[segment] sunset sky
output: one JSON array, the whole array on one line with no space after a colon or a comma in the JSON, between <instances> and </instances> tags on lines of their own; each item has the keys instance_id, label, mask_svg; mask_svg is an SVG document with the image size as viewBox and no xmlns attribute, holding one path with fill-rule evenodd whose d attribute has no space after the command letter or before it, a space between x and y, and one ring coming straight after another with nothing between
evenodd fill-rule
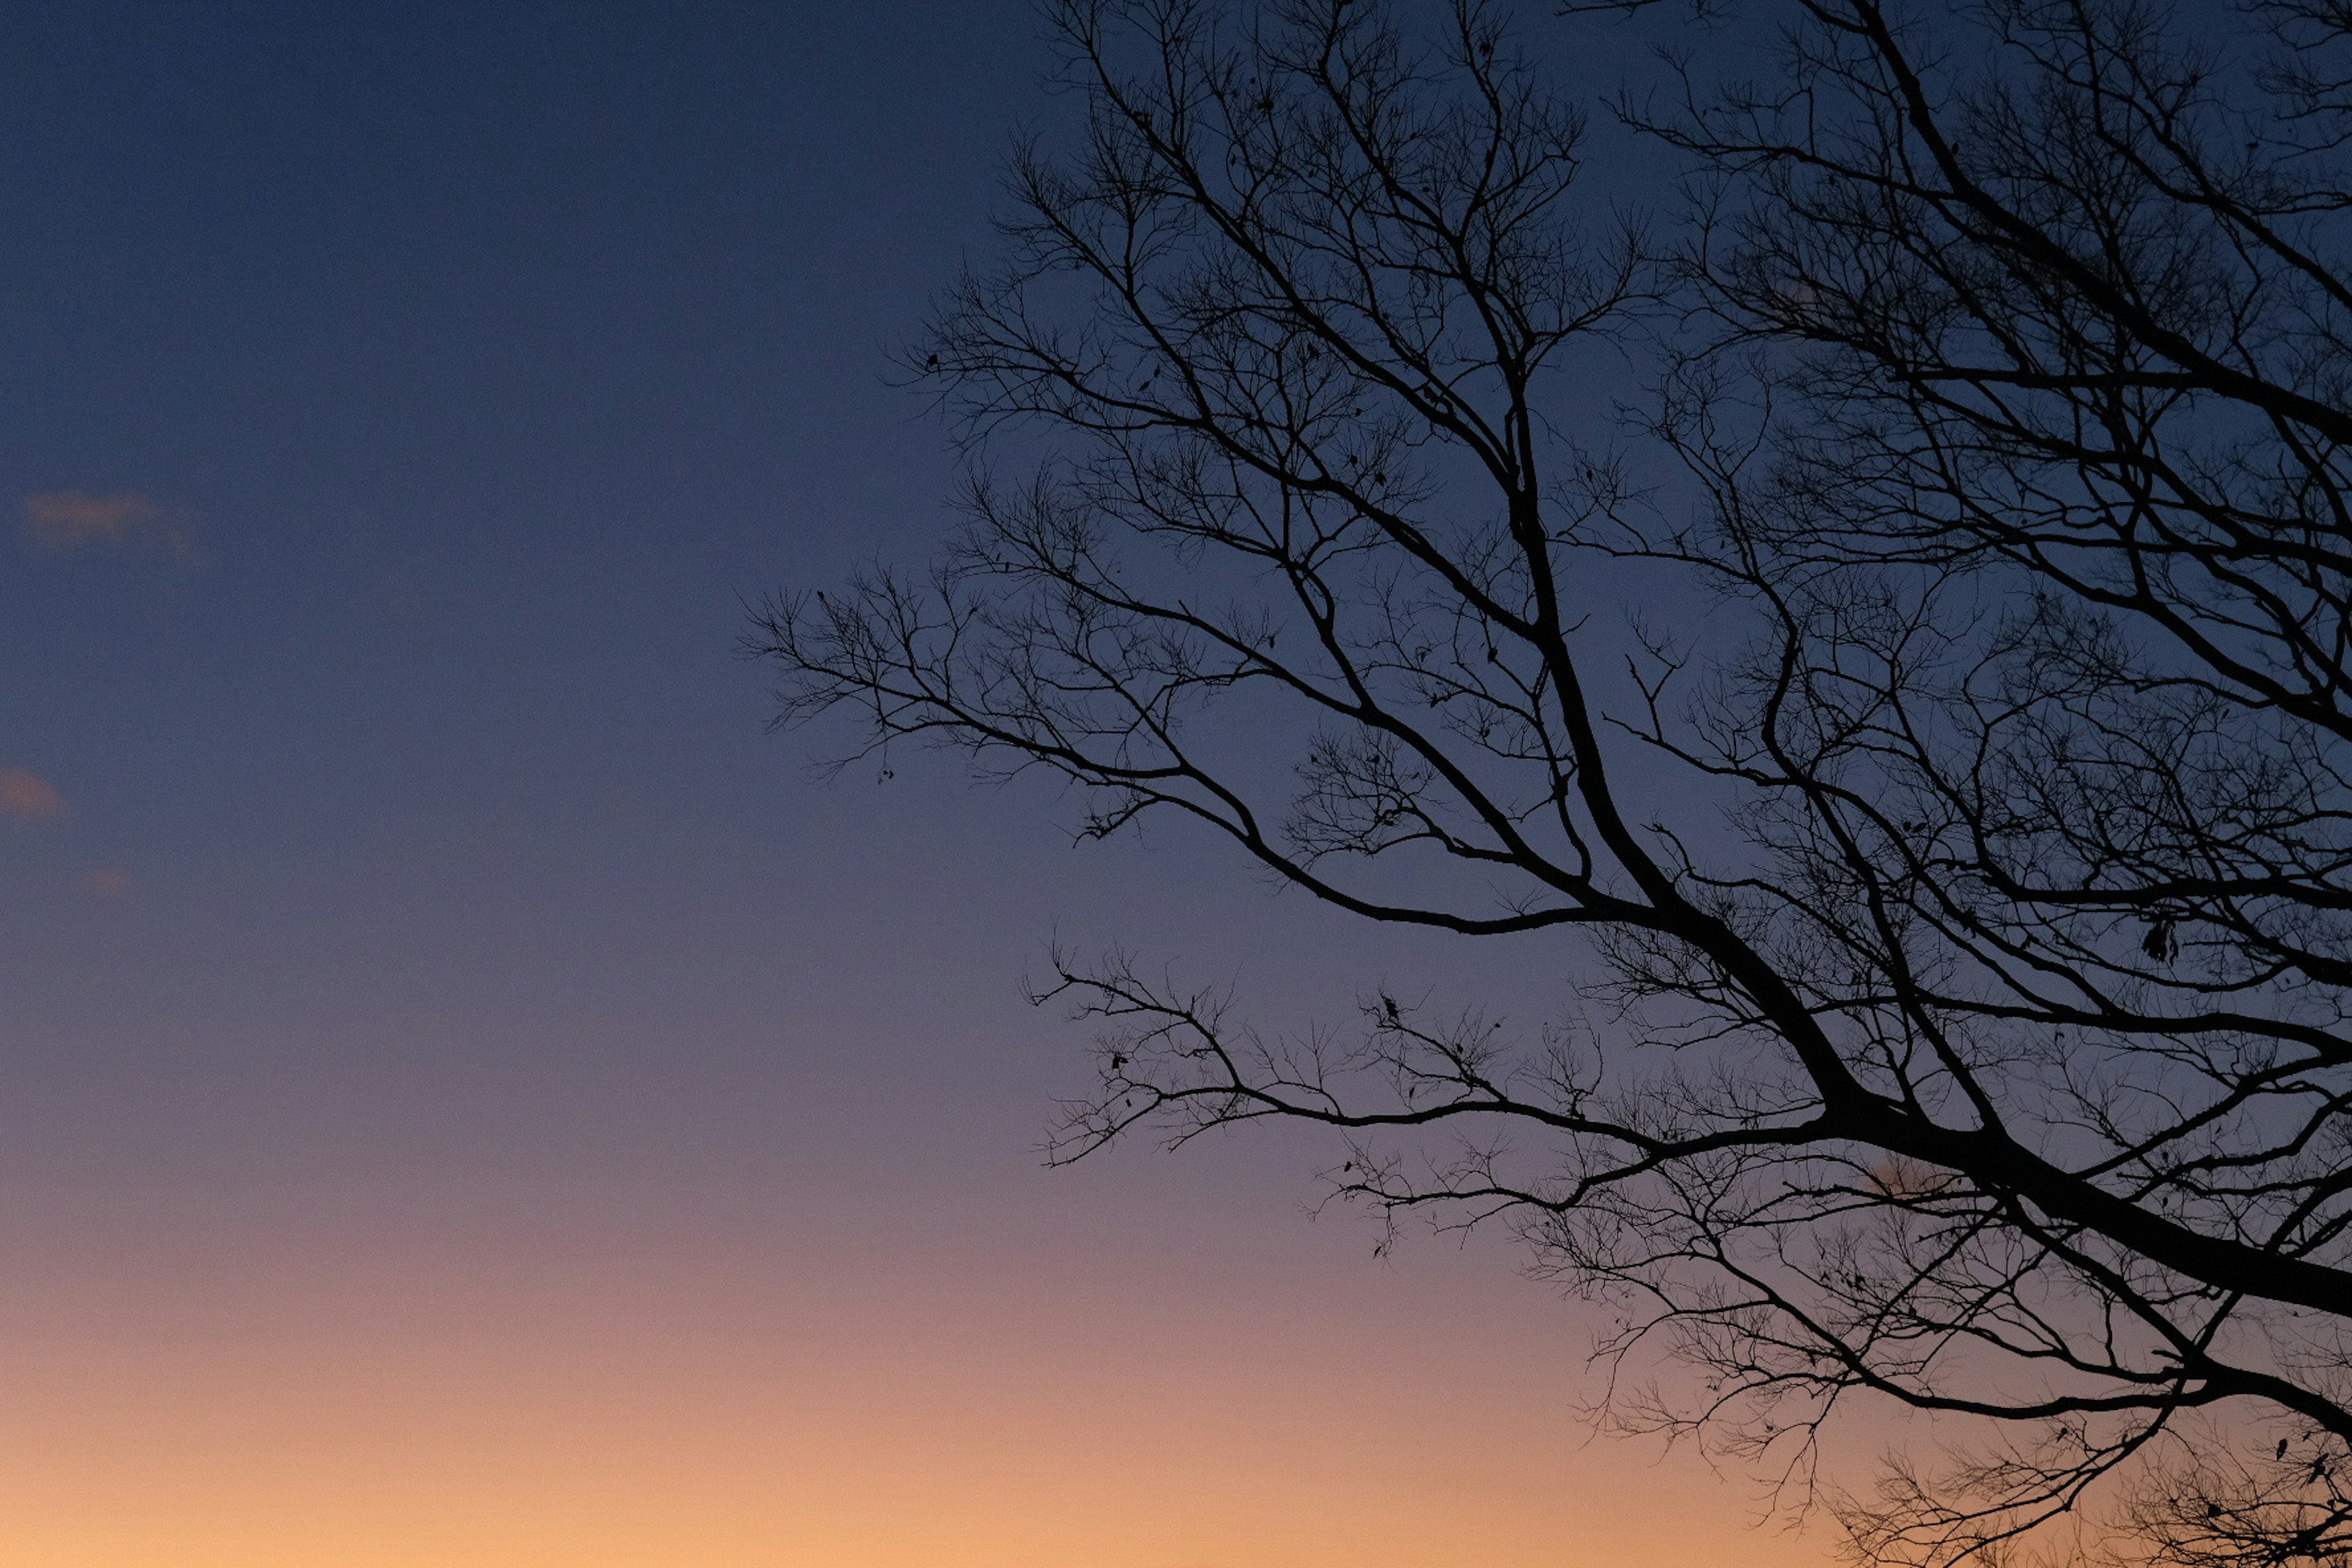
<instances>
[{"instance_id":1,"label":"sunset sky","mask_svg":"<svg viewBox=\"0 0 2352 1568\"><path fill-rule=\"evenodd\" d=\"M947 4L23 0L0 69L0 1563L35 1568L1685 1568L1825 1563L1828 1531L1756 1531L1758 1483L1654 1445L1589 1438L1588 1310L1517 1275L1508 1246L1420 1239L1383 1260L1361 1215L1307 1213L1322 1145L1246 1136L1045 1171L1034 1153L1055 1093L1083 1082L1079 1032L1021 1001L1021 973L1057 930L1240 976L1246 1001L1285 1019L1333 1011L1391 974L1542 988L1548 951L1368 935L1181 837L1074 849L1064 808L1041 792L971 788L947 762L815 780L809 740L766 735L763 675L733 655L747 600L936 538L953 468L944 428L887 379L886 355L962 257L985 254L995 168L1016 129L1050 119L1043 47L1020 0Z\"/></svg>"}]
</instances>

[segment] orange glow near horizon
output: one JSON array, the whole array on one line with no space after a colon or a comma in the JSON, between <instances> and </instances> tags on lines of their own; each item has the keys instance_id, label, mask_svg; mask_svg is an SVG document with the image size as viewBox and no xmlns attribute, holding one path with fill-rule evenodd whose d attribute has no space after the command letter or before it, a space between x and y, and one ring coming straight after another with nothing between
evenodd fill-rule
<instances>
[{"instance_id":1,"label":"orange glow near horizon","mask_svg":"<svg viewBox=\"0 0 2352 1568\"><path fill-rule=\"evenodd\" d=\"M0 1561L61 1568L730 1568L802 1563L835 1568L1676 1568L1821 1563L1819 1539L1748 1529L1749 1492L1676 1457L1591 1442L1566 1406L1573 1377L1447 1336L1440 1291L1318 1315L1166 1278L1097 1279L1077 1289L1026 1277L1020 1259L842 1258L811 1274L699 1238L616 1236L558 1215L548 1241L488 1228L465 1240L217 1233L194 1243L43 1244L0 1302Z\"/></svg>"}]
</instances>

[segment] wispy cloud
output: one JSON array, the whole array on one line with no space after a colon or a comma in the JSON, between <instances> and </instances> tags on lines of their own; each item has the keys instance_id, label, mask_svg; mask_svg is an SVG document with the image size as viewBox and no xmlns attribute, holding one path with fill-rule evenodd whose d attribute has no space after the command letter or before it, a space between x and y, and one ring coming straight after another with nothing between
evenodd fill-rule
<instances>
[{"instance_id":1,"label":"wispy cloud","mask_svg":"<svg viewBox=\"0 0 2352 1568\"><path fill-rule=\"evenodd\" d=\"M100 494L68 489L27 495L23 501L23 532L29 541L49 549L68 549L93 543L115 545L160 544L182 552L188 547L184 535L165 518L163 509L150 497L132 491Z\"/></svg>"},{"instance_id":2,"label":"wispy cloud","mask_svg":"<svg viewBox=\"0 0 2352 1568\"><path fill-rule=\"evenodd\" d=\"M27 770L18 767L0 767L0 817L21 823L55 821L66 816L67 806L63 796L51 784Z\"/></svg>"},{"instance_id":3,"label":"wispy cloud","mask_svg":"<svg viewBox=\"0 0 2352 1568\"><path fill-rule=\"evenodd\" d=\"M129 895L132 886L132 879L127 871L110 867L89 869L82 878L82 884L86 891L97 898L107 900L120 899Z\"/></svg>"}]
</instances>

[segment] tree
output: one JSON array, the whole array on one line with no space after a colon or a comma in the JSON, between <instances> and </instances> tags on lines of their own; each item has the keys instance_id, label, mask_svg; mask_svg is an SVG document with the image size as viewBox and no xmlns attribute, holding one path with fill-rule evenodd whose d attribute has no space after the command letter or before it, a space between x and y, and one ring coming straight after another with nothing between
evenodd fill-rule
<instances>
[{"instance_id":1,"label":"tree","mask_svg":"<svg viewBox=\"0 0 2352 1568\"><path fill-rule=\"evenodd\" d=\"M838 594L770 604L753 646L781 670L783 721L854 711L869 748L908 738L962 748L986 771L1047 770L1076 787L1094 836L1172 812L1216 831L1276 878L1365 919L1477 934L1554 932L1589 956L1588 1012L1535 1035L1374 994L1354 1037L1270 1037L1124 957L1058 954L1051 995L1101 1021L1099 1082L1052 1145L1066 1160L1126 1135L1283 1118L1344 1130L1337 1190L1386 1211L1516 1226L1544 1275L1616 1305L1609 1420L1712 1443L1809 1496L1828 1424L1860 1400L1939 1415L1944 1453L1892 1456L1874 1487L1824 1493L1867 1561L2011 1561L2021 1550L2185 1565L2352 1560L2352 510L2343 173L2352 12L2341 0L2267 0L2232 57L2125 0L2012 0L1900 15L1879 0L1759 0L1750 21L1778 29L1767 81L1711 89L1689 55L1616 116L1685 161L1689 203L1645 232L1579 192L1586 128L1492 7L1465 0L1431 34L1366 1L1055 0L1048 11L1087 122L1076 147L1016 155L1003 266L955 286L913 358L977 443L1018 428L1045 453L1017 484L976 468L961 531L926 577L874 571ZM1648 377L1607 440L1570 433L1624 363ZM1683 576L1612 631L1613 594Z\"/></svg>"}]
</instances>

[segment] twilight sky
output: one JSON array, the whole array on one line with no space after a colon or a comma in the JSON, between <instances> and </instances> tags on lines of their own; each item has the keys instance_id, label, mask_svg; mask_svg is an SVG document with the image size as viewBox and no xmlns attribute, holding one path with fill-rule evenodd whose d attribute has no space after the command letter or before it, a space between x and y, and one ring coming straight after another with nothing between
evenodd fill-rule
<instances>
[{"instance_id":1,"label":"twilight sky","mask_svg":"<svg viewBox=\"0 0 2352 1568\"><path fill-rule=\"evenodd\" d=\"M941 428L885 379L884 355L962 255L984 251L993 167L1014 127L1050 113L1033 23L1018 4L18 0L0 64L0 1561L63 1568L1683 1568L1824 1562L1820 1535L1747 1534L1753 1488L1652 1447L1585 1442L1580 1310L1512 1275L1507 1250L1424 1241L1376 1263L1364 1221L1303 1214L1318 1148L1265 1137L1044 1172L1033 1153L1053 1092L1082 1072L1075 1033L1020 1003L1019 975L1048 934L1110 935L1222 973L1276 1016L1335 1010L1383 975L1528 985L1544 952L1366 935L1177 838L1073 851L1049 798L969 788L945 765L814 784L805 742L766 737L761 673L731 658L744 599L933 538L951 469Z\"/></svg>"}]
</instances>

